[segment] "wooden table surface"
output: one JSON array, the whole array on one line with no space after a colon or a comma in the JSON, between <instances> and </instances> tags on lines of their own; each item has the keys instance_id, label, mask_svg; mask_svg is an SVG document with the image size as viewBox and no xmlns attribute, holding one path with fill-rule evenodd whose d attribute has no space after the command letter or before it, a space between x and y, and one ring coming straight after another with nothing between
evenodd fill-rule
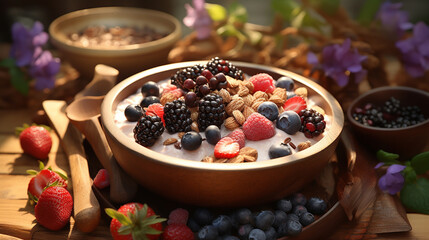
<instances>
[{"instance_id":1,"label":"wooden table surface","mask_svg":"<svg viewBox=\"0 0 429 240\"><path fill-rule=\"evenodd\" d=\"M19 110L0 110L0 220L0 240L9 239L111 239L109 228L109 220L105 217L94 232L87 234L79 231L73 227L73 218L71 219L70 226L60 231L52 232L37 224L34 215L34 206L30 205L27 200L27 186L31 176L27 175L25 170L32 169L38 170L38 164L37 160L23 153L20 147L19 140L14 134L15 127L20 126L24 123L31 123L33 115L28 109L21 109ZM344 222L332 235L329 239L428 239L429 235L429 215L415 214L407 214L412 227L412 231L403 233L373 234L367 232L367 222ZM60 141L54 131L52 131L53 145L49 158L45 161L45 165L49 165L54 169L62 171L70 176L69 168L67 159L63 151L60 146Z\"/></svg>"}]
</instances>

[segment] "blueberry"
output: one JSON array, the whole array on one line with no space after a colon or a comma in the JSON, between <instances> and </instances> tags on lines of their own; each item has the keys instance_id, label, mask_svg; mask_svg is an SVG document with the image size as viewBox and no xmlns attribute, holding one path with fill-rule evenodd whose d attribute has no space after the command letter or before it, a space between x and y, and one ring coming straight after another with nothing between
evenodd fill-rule
<instances>
[{"instance_id":1,"label":"blueberry","mask_svg":"<svg viewBox=\"0 0 429 240\"><path fill-rule=\"evenodd\" d=\"M291 213L287 215L287 220L289 221L290 220L299 221L299 216L294 213Z\"/></svg>"},{"instance_id":2,"label":"blueberry","mask_svg":"<svg viewBox=\"0 0 429 240\"><path fill-rule=\"evenodd\" d=\"M270 159L278 158L280 157L287 156L291 154L292 154L292 152L289 146L285 144L281 143L283 144L279 144L273 145L269 148L269 155Z\"/></svg>"},{"instance_id":3,"label":"blueberry","mask_svg":"<svg viewBox=\"0 0 429 240\"><path fill-rule=\"evenodd\" d=\"M211 125L206 128L205 133L206 139L209 144L216 145L216 144L221 138L221 133L219 127L215 125Z\"/></svg>"},{"instance_id":4,"label":"blueberry","mask_svg":"<svg viewBox=\"0 0 429 240\"><path fill-rule=\"evenodd\" d=\"M195 150L199 148L202 142L202 138L200 134L194 131L191 131L184 134L181 139L181 144L184 149L190 151Z\"/></svg>"},{"instance_id":5,"label":"blueberry","mask_svg":"<svg viewBox=\"0 0 429 240\"><path fill-rule=\"evenodd\" d=\"M300 205L305 206L307 202L307 199L304 194L300 193L296 193L291 196L291 201L293 206Z\"/></svg>"},{"instance_id":6,"label":"blueberry","mask_svg":"<svg viewBox=\"0 0 429 240\"><path fill-rule=\"evenodd\" d=\"M212 224L217 230L220 236L221 235L227 234L231 231L232 227L232 223L230 217L226 215L220 215L215 219L213 220Z\"/></svg>"},{"instance_id":7,"label":"blueberry","mask_svg":"<svg viewBox=\"0 0 429 240\"><path fill-rule=\"evenodd\" d=\"M266 240L266 237L265 232L260 229L256 229L258 228L254 229L249 233L249 235L248 239L251 240Z\"/></svg>"},{"instance_id":8,"label":"blueberry","mask_svg":"<svg viewBox=\"0 0 429 240\"><path fill-rule=\"evenodd\" d=\"M203 226L211 224L211 223L213 219L213 214L208 209L204 208L198 208L193 212L192 217L196 222L198 225Z\"/></svg>"},{"instance_id":9,"label":"blueberry","mask_svg":"<svg viewBox=\"0 0 429 240\"><path fill-rule=\"evenodd\" d=\"M239 238L235 236L229 235L225 235L227 236L224 236L220 239L225 240L239 240Z\"/></svg>"},{"instance_id":10,"label":"blueberry","mask_svg":"<svg viewBox=\"0 0 429 240\"><path fill-rule=\"evenodd\" d=\"M158 86L155 82L151 81L150 81L146 83L141 87L141 92L144 98L145 97L150 96L154 96L159 97L159 91L160 91Z\"/></svg>"},{"instance_id":11,"label":"blueberry","mask_svg":"<svg viewBox=\"0 0 429 240\"><path fill-rule=\"evenodd\" d=\"M263 210L256 216L255 221L256 227L264 231L269 229L273 224L275 220L275 216L273 212L268 210Z\"/></svg>"},{"instance_id":12,"label":"blueberry","mask_svg":"<svg viewBox=\"0 0 429 240\"><path fill-rule=\"evenodd\" d=\"M249 233L254 229L252 225L248 224L244 224L246 225L242 225L238 228L237 233L239 238L242 239L248 239Z\"/></svg>"},{"instance_id":13,"label":"blueberry","mask_svg":"<svg viewBox=\"0 0 429 240\"><path fill-rule=\"evenodd\" d=\"M199 231L201 227L200 226L196 221L194 218L189 218L187 224L187 225L192 231L193 232L197 232Z\"/></svg>"},{"instance_id":14,"label":"blueberry","mask_svg":"<svg viewBox=\"0 0 429 240\"><path fill-rule=\"evenodd\" d=\"M274 220L273 226L277 228L278 227L283 223L287 221L288 218L286 213L285 212L280 210L276 210L274 213L275 217L275 222Z\"/></svg>"},{"instance_id":15,"label":"blueberry","mask_svg":"<svg viewBox=\"0 0 429 240\"><path fill-rule=\"evenodd\" d=\"M310 224L314 222L315 218L314 219L314 215L309 212L306 212L302 214L299 218L300 223L304 226L310 225Z\"/></svg>"},{"instance_id":16,"label":"blueberry","mask_svg":"<svg viewBox=\"0 0 429 240\"><path fill-rule=\"evenodd\" d=\"M299 217L303 214L307 212L308 212L306 208L304 206L300 205L295 205L292 211L295 214Z\"/></svg>"},{"instance_id":17,"label":"blueberry","mask_svg":"<svg viewBox=\"0 0 429 240\"><path fill-rule=\"evenodd\" d=\"M292 236L297 236L300 232L301 234L302 229L302 225L297 221L291 220L286 222L287 235Z\"/></svg>"},{"instance_id":18,"label":"blueberry","mask_svg":"<svg viewBox=\"0 0 429 240\"><path fill-rule=\"evenodd\" d=\"M285 76L281 76L276 82L275 86L277 87L286 89L288 91L292 91L294 88L294 82L292 78Z\"/></svg>"},{"instance_id":19,"label":"blueberry","mask_svg":"<svg viewBox=\"0 0 429 240\"><path fill-rule=\"evenodd\" d=\"M296 96L295 92L291 92L287 91L287 99L289 99Z\"/></svg>"},{"instance_id":20,"label":"blueberry","mask_svg":"<svg viewBox=\"0 0 429 240\"><path fill-rule=\"evenodd\" d=\"M276 122L276 126L277 128L282 130L288 134L292 135L299 131L301 127L301 119L299 115L294 111L289 110L284 112L279 115Z\"/></svg>"},{"instance_id":21,"label":"blueberry","mask_svg":"<svg viewBox=\"0 0 429 240\"><path fill-rule=\"evenodd\" d=\"M276 240L277 238L277 232L276 232L275 228L272 227L270 228L264 232L266 237L266 240Z\"/></svg>"},{"instance_id":22,"label":"blueberry","mask_svg":"<svg viewBox=\"0 0 429 240\"><path fill-rule=\"evenodd\" d=\"M309 199L306 205L308 211L316 215L321 215L325 213L327 209L327 203L323 200L319 198L315 197L313 197Z\"/></svg>"},{"instance_id":23,"label":"blueberry","mask_svg":"<svg viewBox=\"0 0 429 240\"><path fill-rule=\"evenodd\" d=\"M145 108L154 103L160 103L160 99L158 97L154 96L146 96L148 97L144 97L140 104L141 107L144 108Z\"/></svg>"},{"instance_id":24,"label":"blueberry","mask_svg":"<svg viewBox=\"0 0 429 240\"><path fill-rule=\"evenodd\" d=\"M234 219L241 225L251 223L252 219L252 213L250 209L246 208L241 208L237 210L236 210L234 214Z\"/></svg>"},{"instance_id":25,"label":"blueberry","mask_svg":"<svg viewBox=\"0 0 429 240\"><path fill-rule=\"evenodd\" d=\"M261 103L257 109L258 113L262 114L264 116L268 119L272 121L276 120L279 114L279 111L277 106L275 103L268 101Z\"/></svg>"},{"instance_id":26,"label":"blueberry","mask_svg":"<svg viewBox=\"0 0 429 240\"><path fill-rule=\"evenodd\" d=\"M281 199L277 201L276 205L277 209L285 212L286 213L290 212L292 209L292 204L290 200L286 199Z\"/></svg>"},{"instance_id":27,"label":"blueberry","mask_svg":"<svg viewBox=\"0 0 429 240\"><path fill-rule=\"evenodd\" d=\"M206 225L198 231L197 235L197 239L200 240L217 240L219 234L218 233L216 228L212 225Z\"/></svg>"},{"instance_id":28,"label":"blueberry","mask_svg":"<svg viewBox=\"0 0 429 240\"><path fill-rule=\"evenodd\" d=\"M141 106L137 105L128 105L125 109L124 113L127 120L131 122L135 122L139 120L143 114L143 110L142 110Z\"/></svg>"}]
</instances>

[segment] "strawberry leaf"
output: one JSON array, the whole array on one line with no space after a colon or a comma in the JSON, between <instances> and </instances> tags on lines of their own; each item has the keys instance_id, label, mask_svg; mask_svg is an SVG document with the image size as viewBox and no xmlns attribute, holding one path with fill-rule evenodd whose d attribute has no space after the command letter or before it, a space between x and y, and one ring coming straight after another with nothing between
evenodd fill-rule
<instances>
[{"instance_id":1,"label":"strawberry leaf","mask_svg":"<svg viewBox=\"0 0 429 240\"><path fill-rule=\"evenodd\" d=\"M64 174L63 173L58 171L53 171L56 173L63 179L66 180L68 180L68 177Z\"/></svg>"},{"instance_id":2,"label":"strawberry leaf","mask_svg":"<svg viewBox=\"0 0 429 240\"><path fill-rule=\"evenodd\" d=\"M26 170L27 174L32 175L37 175L38 173L38 171L32 170Z\"/></svg>"},{"instance_id":3,"label":"strawberry leaf","mask_svg":"<svg viewBox=\"0 0 429 240\"><path fill-rule=\"evenodd\" d=\"M423 174L429 171L429 151L418 154L411 159L411 166L413 167L417 174Z\"/></svg>"},{"instance_id":4,"label":"strawberry leaf","mask_svg":"<svg viewBox=\"0 0 429 240\"><path fill-rule=\"evenodd\" d=\"M127 235L132 234L133 226L131 225L123 225L118 229L118 233L122 235Z\"/></svg>"},{"instance_id":5,"label":"strawberry leaf","mask_svg":"<svg viewBox=\"0 0 429 240\"><path fill-rule=\"evenodd\" d=\"M41 161L39 161L39 169L42 170L46 167L45 166L43 162Z\"/></svg>"},{"instance_id":6,"label":"strawberry leaf","mask_svg":"<svg viewBox=\"0 0 429 240\"><path fill-rule=\"evenodd\" d=\"M107 215L114 219L116 219L123 225L132 225L132 222L130 218L122 213L119 212L111 208L106 208L105 211Z\"/></svg>"}]
</instances>

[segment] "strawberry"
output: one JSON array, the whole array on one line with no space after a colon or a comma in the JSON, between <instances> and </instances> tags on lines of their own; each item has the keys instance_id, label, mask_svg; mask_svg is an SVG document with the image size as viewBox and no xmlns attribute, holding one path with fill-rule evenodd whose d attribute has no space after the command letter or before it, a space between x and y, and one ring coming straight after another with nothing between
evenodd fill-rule
<instances>
[{"instance_id":1,"label":"strawberry","mask_svg":"<svg viewBox=\"0 0 429 240\"><path fill-rule=\"evenodd\" d=\"M244 123L243 126L243 131L247 139L254 141L256 141L270 138L275 135L275 127L272 121L271 121L265 117L261 114L256 112L253 112L247 119Z\"/></svg>"},{"instance_id":2,"label":"strawberry","mask_svg":"<svg viewBox=\"0 0 429 240\"><path fill-rule=\"evenodd\" d=\"M269 74L263 73L258 73L260 74L253 75L249 80L254 86L254 92L259 91L265 92L267 93L271 93L273 92L275 88L274 84L274 80Z\"/></svg>"},{"instance_id":3,"label":"strawberry","mask_svg":"<svg viewBox=\"0 0 429 240\"><path fill-rule=\"evenodd\" d=\"M65 226L69 222L71 214L73 207L73 201L72 197L68 191L62 187L52 186L43 191L35 208L35 216L38 223L47 228L51 230L59 230Z\"/></svg>"},{"instance_id":4,"label":"strawberry","mask_svg":"<svg viewBox=\"0 0 429 240\"><path fill-rule=\"evenodd\" d=\"M294 96L294 97L287 99L283 106L284 111L286 111L290 110L294 111L298 114L301 112L299 111L306 109L307 107L306 101L301 97L299 96Z\"/></svg>"},{"instance_id":5,"label":"strawberry","mask_svg":"<svg viewBox=\"0 0 429 240\"><path fill-rule=\"evenodd\" d=\"M105 169L100 169L97 174L95 178L94 179L93 183L98 189L102 189L110 185L109 176L108 171Z\"/></svg>"},{"instance_id":6,"label":"strawberry","mask_svg":"<svg viewBox=\"0 0 429 240\"><path fill-rule=\"evenodd\" d=\"M240 149L244 147L245 145L245 135L242 129L238 128L232 132L227 135L227 137L229 137L233 139L238 142Z\"/></svg>"},{"instance_id":7,"label":"strawberry","mask_svg":"<svg viewBox=\"0 0 429 240\"><path fill-rule=\"evenodd\" d=\"M67 177L59 172L53 171L50 167L46 169L43 163L39 161L39 166L40 172L33 170L27 170L27 173L31 175L35 175L30 181L28 185L27 192L29 199L37 203L42 193L47 186L52 185L55 181L57 187L62 187L67 189Z\"/></svg>"},{"instance_id":8,"label":"strawberry","mask_svg":"<svg viewBox=\"0 0 429 240\"><path fill-rule=\"evenodd\" d=\"M39 159L45 159L47 158L52 146L52 140L47 126L39 126L35 125L29 126L28 124L24 124L24 126L16 129L16 133L19 134L19 138L21 147L25 153Z\"/></svg>"},{"instance_id":9,"label":"strawberry","mask_svg":"<svg viewBox=\"0 0 429 240\"><path fill-rule=\"evenodd\" d=\"M185 209L181 208L177 208L170 212L167 223L168 225L175 224L182 224L186 225L188 220L189 214L189 212Z\"/></svg>"},{"instance_id":10,"label":"strawberry","mask_svg":"<svg viewBox=\"0 0 429 240\"><path fill-rule=\"evenodd\" d=\"M113 209L109 208L105 209L107 215L113 218L110 224L110 230L111 234L115 240L127 240L140 239L144 240L148 239L153 240L158 239L160 234L162 233L162 226L161 222L167 220L163 218L159 218L152 209L145 204L135 203L134 202L122 205L117 211Z\"/></svg>"},{"instance_id":11,"label":"strawberry","mask_svg":"<svg viewBox=\"0 0 429 240\"><path fill-rule=\"evenodd\" d=\"M162 235L162 239L165 240L194 240L194 234L188 226L184 224L172 224L167 226L166 226Z\"/></svg>"},{"instance_id":12,"label":"strawberry","mask_svg":"<svg viewBox=\"0 0 429 240\"><path fill-rule=\"evenodd\" d=\"M158 103L155 103L150 105L145 109L146 111L146 115L155 116L156 116L160 117L165 127L164 114L164 106L162 104Z\"/></svg>"},{"instance_id":13,"label":"strawberry","mask_svg":"<svg viewBox=\"0 0 429 240\"><path fill-rule=\"evenodd\" d=\"M218 141L219 142L215 145L214 152L214 156L217 158L232 158L238 155L239 151L239 143L233 139L229 137L225 137Z\"/></svg>"}]
</instances>

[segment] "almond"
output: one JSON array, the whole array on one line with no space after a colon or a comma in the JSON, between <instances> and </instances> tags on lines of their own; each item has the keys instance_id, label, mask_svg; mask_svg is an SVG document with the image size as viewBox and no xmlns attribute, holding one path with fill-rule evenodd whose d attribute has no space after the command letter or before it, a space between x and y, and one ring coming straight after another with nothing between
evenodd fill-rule
<instances>
[{"instance_id":1,"label":"almond","mask_svg":"<svg viewBox=\"0 0 429 240\"><path fill-rule=\"evenodd\" d=\"M198 112L191 112L191 120L193 121L197 121L198 117Z\"/></svg>"},{"instance_id":2,"label":"almond","mask_svg":"<svg viewBox=\"0 0 429 240\"><path fill-rule=\"evenodd\" d=\"M273 95L280 97L284 102L287 100L287 93L286 89L282 88L275 88L273 92Z\"/></svg>"},{"instance_id":3,"label":"almond","mask_svg":"<svg viewBox=\"0 0 429 240\"><path fill-rule=\"evenodd\" d=\"M253 112L254 114L255 110L252 110L254 109L248 106L245 106L243 112L243 114L246 120Z\"/></svg>"},{"instance_id":4,"label":"almond","mask_svg":"<svg viewBox=\"0 0 429 240\"><path fill-rule=\"evenodd\" d=\"M282 106L284 103L284 102L280 97L276 95L272 95L269 100L269 101L274 103L278 106Z\"/></svg>"},{"instance_id":5,"label":"almond","mask_svg":"<svg viewBox=\"0 0 429 240\"><path fill-rule=\"evenodd\" d=\"M254 86L252 82L248 81L242 81L242 84L248 88L251 94L252 92L253 94L254 88Z\"/></svg>"},{"instance_id":6,"label":"almond","mask_svg":"<svg viewBox=\"0 0 429 240\"><path fill-rule=\"evenodd\" d=\"M248 107L252 106L252 102L253 103L255 99L253 95L249 94L243 97L242 98L246 106L250 106Z\"/></svg>"},{"instance_id":7,"label":"almond","mask_svg":"<svg viewBox=\"0 0 429 240\"><path fill-rule=\"evenodd\" d=\"M184 132L179 132L178 135L179 138L181 139L184 134L186 133Z\"/></svg>"},{"instance_id":8,"label":"almond","mask_svg":"<svg viewBox=\"0 0 429 240\"><path fill-rule=\"evenodd\" d=\"M222 97L223 101L223 103L229 103L231 100L231 96L229 92L225 89L221 89L218 94Z\"/></svg>"},{"instance_id":9,"label":"almond","mask_svg":"<svg viewBox=\"0 0 429 240\"><path fill-rule=\"evenodd\" d=\"M221 158L219 159L215 158L213 162L216 163L225 163L230 159L225 158Z\"/></svg>"},{"instance_id":10,"label":"almond","mask_svg":"<svg viewBox=\"0 0 429 240\"><path fill-rule=\"evenodd\" d=\"M229 130L233 130L239 127L240 126L237 122L234 117L227 117L229 118L225 119L224 123L225 127Z\"/></svg>"},{"instance_id":11,"label":"almond","mask_svg":"<svg viewBox=\"0 0 429 240\"><path fill-rule=\"evenodd\" d=\"M228 115L231 116L233 111L236 110L242 111L244 108L244 101L241 99L234 99L226 106L225 110Z\"/></svg>"},{"instance_id":12,"label":"almond","mask_svg":"<svg viewBox=\"0 0 429 240\"><path fill-rule=\"evenodd\" d=\"M244 162L255 162L257 159L255 157L248 155L240 155L243 156L244 160Z\"/></svg>"},{"instance_id":13,"label":"almond","mask_svg":"<svg viewBox=\"0 0 429 240\"><path fill-rule=\"evenodd\" d=\"M305 99L306 99L308 95L308 91L307 88L303 87L299 87L301 88L297 88L295 91L295 94Z\"/></svg>"},{"instance_id":14,"label":"almond","mask_svg":"<svg viewBox=\"0 0 429 240\"><path fill-rule=\"evenodd\" d=\"M163 106L164 105L169 102L171 102L179 98L174 94L172 93L166 93L161 96L160 102Z\"/></svg>"},{"instance_id":15,"label":"almond","mask_svg":"<svg viewBox=\"0 0 429 240\"><path fill-rule=\"evenodd\" d=\"M307 140L308 141L302 142L300 144L299 143L297 147L298 151L301 151L310 147L311 146L311 142Z\"/></svg>"},{"instance_id":16,"label":"almond","mask_svg":"<svg viewBox=\"0 0 429 240\"><path fill-rule=\"evenodd\" d=\"M242 155L247 155L255 158L256 160L258 156L258 151L256 149L249 147L244 147L240 149L239 154Z\"/></svg>"},{"instance_id":17,"label":"almond","mask_svg":"<svg viewBox=\"0 0 429 240\"><path fill-rule=\"evenodd\" d=\"M239 88L238 87L234 88L231 88L227 87L227 91L232 95L234 95L238 93Z\"/></svg>"},{"instance_id":18,"label":"almond","mask_svg":"<svg viewBox=\"0 0 429 240\"><path fill-rule=\"evenodd\" d=\"M268 94L264 92L260 91L258 91L253 94L253 95L256 100L261 99L265 100L264 101L268 100Z\"/></svg>"},{"instance_id":19,"label":"almond","mask_svg":"<svg viewBox=\"0 0 429 240\"><path fill-rule=\"evenodd\" d=\"M216 158L213 156L206 156L200 161L204 162L213 163Z\"/></svg>"},{"instance_id":20,"label":"almond","mask_svg":"<svg viewBox=\"0 0 429 240\"><path fill-rule=\"evenodd\" d=\"M170 138L166 139L163 143L163 145L169 145L177 142L178 140L175 138Z\"/></svg>"},{"instance_id":21,"label":"almond","mask_svg":"<svg viewBox=\"0 0 429 240\"><path fill-rule=\"evenodd\" d=\"M254 101L252 105L252 109L257 112L257 110L260 104L261 104L266 101L262 98L258 98L260 99L257 99Z\"/></svg>"},{"instance_id":22,"label":"almond","mask_svg":"<svg viewBox=\"0 0 429 240\"><path fill-rule=\"evenodd\" d=\"M237 94L241 97L248 95L249 95L250 91L249 90L246 86L240 85L239 90Z\"/></svg>"},{"instance_id":23,"label":"almond","mask_svg":"<svg viewBox=\"0 0 429 240\"><path fill-rule=\"evenodd\" d=\"M200 132L199 131L198 123L195 121L193 121L191 125L191 129L196 132Z\"/></svg>"},{"instance_id":24,"label":"almond","mask_svg":"<svg viewBox=\"0 0 429 240\"><path fill-rule=\"evenodd\" d=\"M237 110L234 110L232 113L233 117L234 117L238 124L243 125L246 119L241 111Z\"/></svg>"},{"instance_id":25,"label":"almond","mask_svg":"<svg viewBox=\"0 0 429 240\"><path fill-rule=\"evenodd\" d=\"M244 157L242 155L238 155L234 157L227 160L226 162L229 163L240 163L244 162Z\"/></svg>"},{"instance_id":26,"label":"almond","mask_svg":"<svg viewBox=\"0 0 429 240\"><path fill-rule=\"evenodd\" d=\"M231 77L226 75L227 83L228 81L227 87L230 88L234 88L239 87L240 83L240 80L237 80Z\"/></svg>"}]
</instances>

